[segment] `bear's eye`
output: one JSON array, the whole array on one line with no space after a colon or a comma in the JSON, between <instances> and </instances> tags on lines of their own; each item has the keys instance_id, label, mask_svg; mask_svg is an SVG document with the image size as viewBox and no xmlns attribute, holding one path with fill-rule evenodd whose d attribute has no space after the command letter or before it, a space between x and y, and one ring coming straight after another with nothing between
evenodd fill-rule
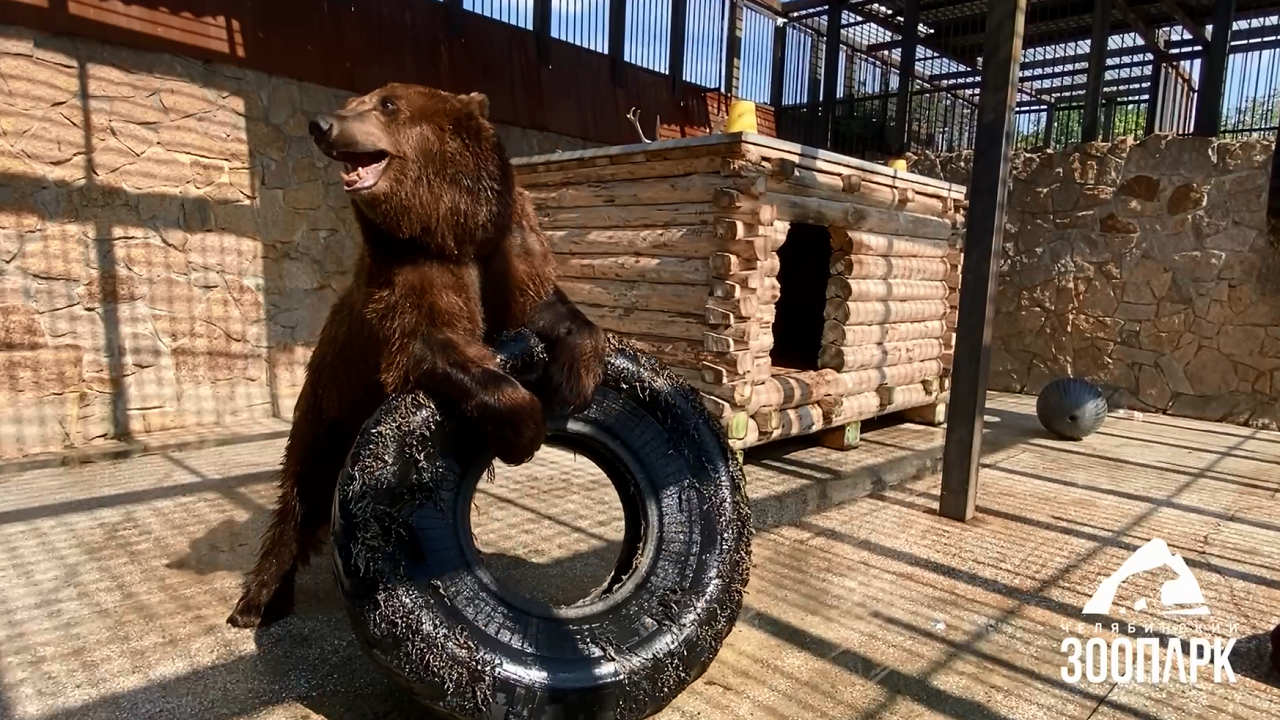
<instances>
[{"instance_id":1,"label":"bear's eye","mask_svg":"<svg viewBox=\"0 0 1280 720\"><path fill-rule=\"evenodd\" d=\"M383 98L380 102L380 106L382 110L386 112L390 112L395 111L397 107L394 101L390 98Z\"/></svg>"}]
</instances>

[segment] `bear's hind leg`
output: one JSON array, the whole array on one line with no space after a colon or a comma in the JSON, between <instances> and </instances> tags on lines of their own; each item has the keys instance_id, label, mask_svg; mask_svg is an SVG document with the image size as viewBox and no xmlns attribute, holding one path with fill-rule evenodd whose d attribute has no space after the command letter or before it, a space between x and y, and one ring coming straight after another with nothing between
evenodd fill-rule
<instances>
[{"instance_id":1,"label":"bear's hind leg","mask_svg":"<svg viewBox=\"0 0 1280 720\"><path fill-rule=\"evenodd\" d=\"M318 431L295 422L298 433L291 434L280 479L281 491L259 551L256 564L246 576L243 594L226 622L236 627L264 627L287 616L293 609L294 586L297 570L307 562L323 542L323 532L328 523L338 477L360 426L338 421Z\"/></svg>"}]
</instances>

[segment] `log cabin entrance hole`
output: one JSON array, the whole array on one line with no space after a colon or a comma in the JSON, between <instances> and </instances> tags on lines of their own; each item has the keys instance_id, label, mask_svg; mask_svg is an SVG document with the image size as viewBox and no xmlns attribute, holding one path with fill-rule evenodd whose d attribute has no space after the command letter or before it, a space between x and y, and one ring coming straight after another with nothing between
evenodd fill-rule
<instances>
[{"instance_id":1,"label":"log cabin entrance hole","mask_svg":"<svg viewBox=\"0 0 1280 720\"><path fill-rule=\"evenodd\" d=\"M830 233L826 227L820 225L792 222L783 245L777 251L779 266L777 278L780 288L773 327L774 343L769 357L775 369L795 371L816 370L820 353L831 252Z\"/></svg>"}]
</instances>

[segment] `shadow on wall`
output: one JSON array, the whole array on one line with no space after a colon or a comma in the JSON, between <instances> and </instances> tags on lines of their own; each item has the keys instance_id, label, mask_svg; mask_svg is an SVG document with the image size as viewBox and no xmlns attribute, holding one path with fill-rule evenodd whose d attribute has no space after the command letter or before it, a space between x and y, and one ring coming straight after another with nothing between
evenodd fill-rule
<instances>
[{"instance_id":1,"label":"shadow on wall","mask_svg":"<svg viewBox=\"0 0 1280 720\"><path fill-rule=\"evenodd\" d=\"M7 411L0 425L0 457L52 450L107 438L126 438L161 430L290 415L308 356L332 301L349 278L358 250L355 225L336 173L308 140L306 117L343 101L344 93L235 68L0 26L0 172L0 393Z\"/></svg>"},{"instance_id":2,"label":"shadow on wall","mask_svg":"<svg viewBox=\"0 0 1280 720\"><path fill-rule=\"evenodd\" d=\"M358 232L336 171L309 141L306 118L339 105L350 93L173 55L132 50L93 41L0 25L0 254L0 397L8 411L0 424L0 458L52 451L110 438L127 439L158 431L291 416L309 355L330 306L349 279L358 253ZM208 50L245 54L235 19L174 16L168 35ZM499 127L511 155L540 154L592 145L553 134ZM122 27L156 12L143 5L80 7L96 20Z\"/></svg>"}]
</instances>

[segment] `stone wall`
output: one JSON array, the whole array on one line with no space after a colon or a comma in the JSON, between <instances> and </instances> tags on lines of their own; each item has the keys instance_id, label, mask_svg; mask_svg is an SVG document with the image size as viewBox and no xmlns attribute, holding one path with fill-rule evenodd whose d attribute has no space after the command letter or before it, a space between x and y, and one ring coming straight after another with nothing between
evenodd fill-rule
<instances>
[{"instance_id":1,"label":"stone wall","mask_svg":"<svg viewBox=\"0 0 1280 720\"><path fill-rule=\"evenodd\" d=\"M1156 135L1139 142L1089 143L1057 152L1019 153L1014 157L992 355L991 388L1036 393L1054 376L1081 375L1107 386L1114 406L1274 428L1280 417L1280 248L1267 236L1265 211L1273 142L1269 140L1232 141ZM916 158L912 170L967 185L971 155Z\"/></svg>"},{"instance_id":2,"label":"stone wall","mask_svg":"<svg viewBox=\"0 0 1280 720\"><path fill-rule=\"evenodd\" d=\"M332 301L349 280L358 247L354 222L334 166L314 150L306 129L308 116L341 103L346 93L230 67L0 26L0 391L0 457L54 450L121 436L291 414L307 359ZM586 147L565 137L501 128L514 155Z\"/></svg>"}]
</instances>

